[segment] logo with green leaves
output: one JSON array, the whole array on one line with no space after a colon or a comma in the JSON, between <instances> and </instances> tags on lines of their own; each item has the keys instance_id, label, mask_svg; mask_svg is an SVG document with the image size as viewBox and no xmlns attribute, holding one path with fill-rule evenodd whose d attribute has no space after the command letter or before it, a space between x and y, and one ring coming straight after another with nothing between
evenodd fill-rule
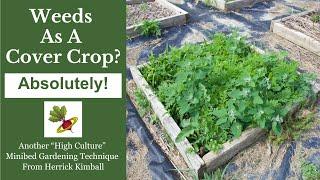
<instances>
[{"instance_id":1,"label":"logo with green leaves","mask_svg":"<svg viewBox=\"0 0 320 180\"><path fill-rule=\"evenodd\" d=\"M56 132L58 133L62 133L68 130L70 130L72 133L72 128L74 124L78 121L78 117L73 117L69 119L66 119L67 110L65 106L60 107L58 106L54 106L50 113L49 121L54 122L62 122L62 123L58 128Z\"/></svg>"}]
</instances>

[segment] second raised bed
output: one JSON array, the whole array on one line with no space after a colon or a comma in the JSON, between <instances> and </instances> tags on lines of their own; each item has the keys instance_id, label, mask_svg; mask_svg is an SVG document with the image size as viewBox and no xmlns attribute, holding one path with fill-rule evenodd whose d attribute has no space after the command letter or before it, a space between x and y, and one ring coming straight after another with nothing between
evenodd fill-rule
<instances>
[{"instance_id":1,"label":"second raised bed","mask_svg":"<svg viewBox=\"0 0 320 180\"><path fill-rule=\"evenodd\" d=\"M313 22L312 20L312 16L316 16L316 12L320 18L320 10L312 10L296 14L277 20L272 21L271 27L271 31L276 34L312 52L320 56L320 20Z\"/></svg>"},{"instance_id":2,"label":"second raised bed","mask_svg":"<svg viewBox=\"0 0 320 180\"><path fill-rule=\"evenodd\" d=\"M218 9L226 11L239 10L242 8L247 7L251 7L257 3L268 1L269 0L200 0L202 1L207 5L212 6Z\"/></svg>"},{"instance_id":3,"label":"second raised bed","mask_svg":"<svg viewBox=\"0 0 320 180\"><path fill-rule=\"evenodd\" d=\"M127 22L126 33L129 38L135 37L141 35L142 27L142 21L146 20L150 20L158 22L161 29L170 27L184 25L185 23L186 25L188 12L187 12L173 4L165 0L154 0L154 1L142 3L142 5L146 7L149 5L153 6L157 6L159 8L155 8L153 12L152 12L147 9L146 8L145 13L149 13L150 14L149 16L148 14L144 17L140 21L133 24L131 23L130 22L129 26ZM158 9L162 9L162 11L167 11L167 14L171 14L168 16L166 16L154 19L148 17L152 16L152 13L158 13L155 11ZM134 4L128 6L141 6L141 3L140 4ZM134 14L130 15L127 16L135 16L134 15ZM155 16L159 16L160 15L156 14ZM132 12L135 13L137 12ZM126 18L129 19L128 17Z\"/></svg>"}]
</instances>

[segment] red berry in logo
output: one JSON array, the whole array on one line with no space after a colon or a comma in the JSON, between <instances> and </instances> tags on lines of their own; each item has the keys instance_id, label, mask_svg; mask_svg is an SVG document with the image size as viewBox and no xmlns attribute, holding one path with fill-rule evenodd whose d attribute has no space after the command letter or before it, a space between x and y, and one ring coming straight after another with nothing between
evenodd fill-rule
<instances>
[{"instance_id":1,"label":"red berry in logo","mask_svg":"<svg viewBox=\"0 0 320 180\"><path fill-rule=\"evenodd\" d=\"M72 124L71 120L64 120L62 125L63 129L71 130L71 126Z\"/></svg>"}]
</instances>

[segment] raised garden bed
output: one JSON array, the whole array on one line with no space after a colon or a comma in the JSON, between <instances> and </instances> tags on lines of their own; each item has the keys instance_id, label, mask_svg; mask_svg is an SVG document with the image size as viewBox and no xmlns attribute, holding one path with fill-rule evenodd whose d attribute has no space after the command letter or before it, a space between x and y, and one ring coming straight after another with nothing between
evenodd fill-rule
<instances>
[{"instance_id":1,"label":"raised garden bed","mask_svg":"<svg viewBox=\"0 0 320 180\"><path fill-rule=\"evenodd\" d=\"M172 111L169 113L156 94L154 90L155 84L150 84L142 73L146 67L148 68L151 64L145 64L137 67L130 67L133 79L138 87L144 94L146 98L150 103L153 110L159 119L162 125L174 143L178 150L190 169L194 170L197 175L200 176L206 171L212 171L224 164L240 151L254 143L265 134L265 130L251 126L243 127L244 129L240 136L234 137L225 141L217 151L212 150L208 151L203 148L198 148L197 152L189 152L196 147L194 142L191 144L187 138L181 137L181 132L184 131L179 124L186 119L174 119L172 116ZM279 105L275 111L281 111L286 108L284 117L291 117L297 109L301 108L301 104L313 104L314 100L309 95L314 93L314 98L319 90L309 87L309 91L305 83L301 88L305 88L309 92L304 92L303 98L301 98L296 102L297 99L294 100L295 103L288 101L289 105L285 104L281 109ZM247 102L255 104L261 104L266 99L262 96L261 98L253 98L253 102ZM245 46L244 48L242 43L238 43L238 46L243 50L250 47ZM184 52L175 51L179 56L184 57ZM294 76L300 76L291 70L287 69L290 76L290 72L294 74ZM243 53L237 47L234 52ZM300 97L299 90L296 89L297 97ZM271 58L275 56L264 56L264 58ZM275 128L281 122L276 121ZM277 119L282 119L278 113ZM278 131L277 128L274 129L272 124L272 130ZM183 140L176 141L178 137ZM259 57L257 52L254 57ZM162 73L170 73L169 71L165 71ZM274 64L281 64L280 61ZM235 97L237 93L232 93ZM198 48L193 51L197 52ZM290 64L287 68L292 67ZM304 82L302 81L297 80L297 82ZM300 90L299 83L298 85L297 85ZM211 119L215 121L218 119ZM199 59L205 58L204 56ZM234 41L233 39L229 43ZM214 49L210 49L214 52ZM212 57L209 54L208 57ZM166 86L169 88L169 84ZM200 101L204 101L202 98ZM173 116L177 116L175 113ZM191 45L190 48L194 45Z\"/></svg>"},{"instance_id":2,"label":"raised garden bed","mask_svg":"<svg viewBox=\"0 0 320 180\"><path fill-rule=\"evenodd\" d=\"M126 0L126 3L127 5L138 4L149 2L154 2L154 0Z\"/></svg>"},{"instance_id":3,"label":"raised garden bed","mask_svg":"<svg viewBox=\"0 0 320 180\"><path fill-rule=\"evenodd\" d=\"M187 20L187 12L165 0L154 0L156 1L137 4L127 5L127 22L126 33L129 38L141 35L142 31L143 31L142 27L144 21L153 21L157 22L160 29L174 26L178 26L186 24Z\"/></svg>"},{"instance_id":4,"label":"raised garden bed","mask_svg":"<svg viewBox=\"0 0 320 180\"><path fill-rule=\"evenodd\" d=\"M247 7L251 7L257 3L262 2L269 1L267 0L200 0L203 2L207 5L212 6L218 9L226 11L239 10L242 8Z\"/></svg>"},{"instance_id":5,"label":"raised garden bed","mask_svg":"<svg viewBox=\"0 0 320 180\"><path fill-rule=\"evenodd\" d=\"M312 10L293 15L277 20L272 21L271 30L274 33L300 46L320 56L320 20L317 20L316 15L317 13L320 18L320 10Z\"/></svg>"}]
</instances>

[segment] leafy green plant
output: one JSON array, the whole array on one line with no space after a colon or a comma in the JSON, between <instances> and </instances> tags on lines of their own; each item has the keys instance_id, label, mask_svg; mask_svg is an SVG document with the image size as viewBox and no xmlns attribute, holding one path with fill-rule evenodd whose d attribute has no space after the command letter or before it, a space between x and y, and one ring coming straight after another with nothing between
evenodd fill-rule
<instances>
[{"instance_id":1,"label":"leafy green plant","mask_svg":"<svg viewBox=\"0 0 320 180\"><path fill-rule=\"evenodd\" d=\"M306 163L306 162L301 165L301 170L302 178L305 180L316 180L320 179L320 171L317 167L317 166L311 163Z\"/></svg>"},{"instance_id":2,"label":"leafy green plant","mask_svg":"<svg viewBox=\"0 0 320 180\"><path fill-rule=\"evenodd\" d=\"M138 110L141 116L147 115L146 114L149 110L150 112L151 106L149 102L145 97L142 91L140 90L136 90L135 93L135 99L139 107Z\"/></svg>"},{"instance_id":3,"label":"leafy green plant","mask_svg":"<svg viewBox=\"0 0 320 180\"><path fill-rule=\"evenodd\" d=\"M286 54L282 53L278 54L273 53L263 55L256 52L246 43L244 38L234 33L232 35L216 34L212 41L195 45L187 45L181 48L172 48L157 57L151 55L149 64L141 70L144 77L154 90L166 108L182 129L176 140L178 142L187 137L197 153L201 147L208 151L216 151L220 149L223 143L241 135L242 131L250 127L258 127L272 130L277 136L282 133L281 124L294 105L303 102L309 96L315 96L311 87L310 81L314 79L314 75L306 74L298 74L297 69L298 65L294 62L285 61Z\"/></svg>"},{"instance_id":4,"label":"leafy green plant","mask_svg":"<svg viewBox=\"0 0 320 180\"><path fill-rule=\"evenodd\" d=\"M61 108L58 106L54 106L52 110L50 111L50 115L49 120L53 122L64 121L65 119L65 115L66 117L67 110L65 106L62 106Z\"/></svg>"},{"instance_id":5,"label":"leafy green plant","mask_svg":"<svg viewBox=\"0 0 320 180\"><path fill-rule=\"evenodd\" d=\"M311 128L313 123L316 121L320 121L319 120L315 118L315 114L314 112L310 112L305 110L306 111L302 111L302 115L298 116L297 118L288 120L284 122L282 126L283 128L283 132L282 134L278 136L274 134L275 133L271 131L269 137L270 140L275 144L279 145L286 141L296 140L300 137L303 132Z\"/></svg>"},{"instance_id":6,"label":"leafy green plant","mask_svg":"<svg viewBox=\"0 0 320 180\"><path fill-rule=\"evenodd\" d=\"M70 130L72 133L72 126L77 122L78 118L79 117L73 117L69 119L65 119L67 112L66 106L60 106L62 107L57 106L53 106L53 108L50 112L50 114L49 121L54 122L62 122L61 126L57 129L57 133L61 133L67 131L65 130Z\"/></svg>"},{"instance_id":7,"label":"leafy green plant","mask_svg":"<svg viewBox=\"0 0 320 180\"><path fill-rule=\"evenodd\" d=\"M146 36L157 36L157 37L161 35L161 32L159 22L154 20L146 20L142 22L141 31L141 35Z\"/></svg>"}]
</instances>

